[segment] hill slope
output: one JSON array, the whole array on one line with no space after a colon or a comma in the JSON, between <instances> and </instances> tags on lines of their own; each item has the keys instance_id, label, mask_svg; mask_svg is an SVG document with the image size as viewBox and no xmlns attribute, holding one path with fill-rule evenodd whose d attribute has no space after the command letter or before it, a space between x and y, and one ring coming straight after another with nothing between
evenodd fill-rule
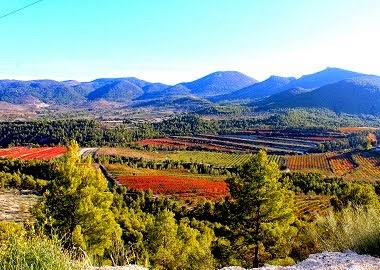
<instances>
[{"instance_id":1,"label":"hill slope","mask_svg":"<svg viewBox=\"0 0 380 270\"><path fill-rule=\"evenodd\" d=\"M229 94L217 96L209 100L215 101L228 100L234 100L255 99L260 98L272 95L284 90L287 85L296 78L291 78L275 76L271 76L271 77L264 81L259 83L257 83L233 92Z\"/></svg>"},{"instance_id":2,"label":"hill slope","mask_svg":"<svg viewBox=\"0 0 380 270\"><path fill-rule=\"evenodd\" d=\"M324 86L316 90L296 95L290 98L274 104L267 105L262 109L275 108L314 107L318 107L327 108L339 113L342 112L354 114L380 114L380 77L374 76L368 76L345 80L339 82Z\"/></svg>"},{"instance_id":3,"label":"hill slope","mask_svg":"<svg viewBox=\"0 0 380 270\"><path fill-rule=\"evenodd\" d=\"M110 101L122 102L126 102L141 96L144 92L142 88L126 80L121 80L119 81L114 81L111 83L104 85L89 93L86 97L90 100L103 99Z\"/></svg>"},{"instance_id":4,"label":"hill slope","mask_svg":"<svg viewBox=\"0 0 380 270\"><path fill-rule=\"evenodd\" d=\"M248 86L257 83L258 81L246 75L236 71L218 71L220 72L215 72L192 82L182 83L180 84L182 85L191 91L192 94L202 97L206 97L230 93Z\"/></svg>"},{"instance_id":5,"label":"hill slope","mask_svg":"<svg viewBox=\"0 0 380 270\"><path fill-rule=\"evenodd\" d=\"M297 88L292 88L287 90L286 90L276 94L270 96L262 100L261 100L251 103L251 105L256 106L266 106L274 104L285 101L295 96L308 92L312 91L311 89Z\"/></svg>"},{"instance_id":6,"label":"hill slope","mask_svg":"<svg viewBox=\"0 0 380 270\"><path fill-rule=\"evenodd\" d=\"M291 84L292 87L299 87L307 89L313 89L317 88L340 81L352 78L360 77L365 76L369 76L369 75L351 71L343 69L337 68L327 68L323 70L312 74L302 76Z\"/></svg>"},{"instance_id":7,"label":"hill slope","mask_svg":"<svg viewBox=\"0 0 380 270\"><path fill-rule=\"evenodd\" d=\"M239 72L233 71L218 71L191 82L185 82L172 86L160 83L152 83L132 77L118 78L102 78L87 82L80 82L73 80L60 82L51 80L18 81L14 80L0 80L0 101L16 104L44 107L50 105L61 105L72 107L79 105L86 106L93 106L96 102L115 103L125 106L141 104L152 101L158 101L149 104L172 104L178 101L177 108L181 105L186 107L185 100L193 104L204 104L207 97L208 102L230 100L259 100L271 96L270 98L258 103L255 102L254 106L268 107L299 106L314 106L316 102L321 107L326 106L345 111L377 112L377 104L373 105L370 110L351 102L352 110L347 109L348 104L342 104L337 99L347 97L343 94L341 98L337 96L340 90L335 93L335 89L321 94L325 100L321 103L318 94L305 95L306 89L313 90L323 86L332 84L344 80L356 78L376 78L376 77L337 68L329 68L316 73L303 76L298 79L273 76L264 81L259 83L254 79ZM356 79L355 83L343 86L352 90L354 88L366 88ZM367 96L362 96L367 104L372 104ZM331 104L327 100L334 100ZM276 95L283 92L283 95Z\"/></svg>"},{"instance_id":8,"label":"hill slope","mask_svg":"<svg viewBox=\"0 0 380 270\"><path fill-rule=\"evenodd\" d=\"M30 104L37 103L41 102L49 104L73 104L83 102L85 99L81 94L77 92L71 87L64 83L51 80L15 81L17 80L2 80L0 83L0 101L3 101L15 104Z\"/></svg>"},{"instance_id":9,"label":"hill slope","mask_svg":"<svg viewBox=\"0 0 380 270\"><path fill-rule=\"evenodd\" d=\"M234 92L229 95L225 95L209 99L213 101L231 100L240 100L247 99L252 100L264 98L281 92L290 89L294 88L315 89L325 85L337 82L343 80L357 77L368 76L368 75L359 73L337 68L327 68L327 69L311 74L302 76L299 79L273 76L262 82L239 90Z\"/></svg>"}]
</instances>

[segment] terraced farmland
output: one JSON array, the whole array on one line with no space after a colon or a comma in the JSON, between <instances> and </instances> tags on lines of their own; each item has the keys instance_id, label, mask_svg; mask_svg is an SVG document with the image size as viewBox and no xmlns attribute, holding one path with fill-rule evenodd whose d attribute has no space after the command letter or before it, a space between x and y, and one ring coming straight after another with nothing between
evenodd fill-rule
<instances>
[{"instance_id":1,"label":"terraced farmland","mask_svg":"<svg viewBox=\"0 0 380 270\"><path fill-rule=\"evenodd\" d=\"M295 205L298 217L305 220L312 220L316 218L318 216L325 214L330 207L331 207L331 203L330 202L331 196L321 195L298 195L296 196L295 197Z\"/></svg>"},{"instance_id":2,"label":"terraced farmland","mask_svg":"<svg viewBox=\"0 0 380 270\"><path fill-rule=\"evenodd\" d=\"M356 166L352 161L351 155L348 153L344 153L338 154L334 153L330 153L329 155L328 153L328 159L332 170L336 175L340 176L344 176L350 174Z\"/></svg>"},{"instance_id":3,"label":"terraced farmland","mask_svg":"<svg viewBox=\"0 0 380 270\"><path fill-rule=\"evenodd\" d=\"M318 172L323 174L328 175L332 173L328 160L327 155L325 154L315 154L311 155L304 155L288 156L285 158L286 162L285 161L285 166L292 171L303 171Z\"/></svg>"},{"instance_id":4,"label":"terraced farmland","mask_svg":"<svg viewBox=\"0 0 380 270\"><path fill-rule=\"evenodd\" d=\"M311 151L316 148L316 145L309 142L303 143L299 140L284 139L276 138L252 136L246 136L232 135L226 136L204 135L199 135L195 136L178 136L172 137L177 140L194 144L207 145L220 148L222 149L239 151L252 152L256 152L261 149L265 149L268 153L273 154L302 154L305 152Z\"/></svg>"},{"instance_id":5,"label":"terraced farmland","mask_svg":"<svg viewBox=\"0 0 380 270\"><path fill-rule=\"evenodd\" d=\"M353 154L352 155L352 159L356 166L356 167L352 172L349 177L352 178L363 180L374 179L380 179L380 155L371 153L355 153Z\"/></svg>"},{"instance_id":6,"label":"terraced farmland","mask_svg":"<svg viewBox=\"0 0 380 270\"><path fill-rule=\"evenodd\" d=\"M351 180L380 180L380 153L360 151L337 153L336 152L317 154L293 155L269 155L269 158L280 166L286 167L292 172L311 172L320 173L326 176L332 176L341 177ZM112 155L118 155L145 159L160 162L167 160L188 163L209 164L218 167L225 167L230 168L245 163L251 157L252 153L246 152L186 151L146 151L124 148L102 148L96 153L99 155L105 154Z\"/></svg>"}]
</instances>

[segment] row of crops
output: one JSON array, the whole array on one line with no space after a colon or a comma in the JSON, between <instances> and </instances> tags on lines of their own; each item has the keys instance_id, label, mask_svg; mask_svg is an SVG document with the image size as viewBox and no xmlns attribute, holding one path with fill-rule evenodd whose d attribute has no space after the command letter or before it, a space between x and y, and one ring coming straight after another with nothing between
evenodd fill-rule
<instances>
[{"instance_id":1,"label":"row of crops","mask_svg":"<svg viewBox=\"0 0 380 270\"><path fill-rule=\"evenodd\" d=\"M313 172L320 173L327 176L334 176L343 177L349 179L372 180L380 179L380 155L374 152L349 152L341 153L329 152L331 153L296 155L269 155L270 160L274 161L283 169L289 169L290 171ZM154 152L140 151L141 157L149 160L160 161L170 160L174 161L205 164L209 164L218 167L233 167L244 163L248 161L252 154L250 153L235 153L207 151L180 151ZM120 152L115 149L105 151L101 149L97 154L106 153L125 155L130 153L135 157L139 155L138 151L131 149L130 152L126 149L120 149Z\"/></svg>"},{"instance_id":2,"label":"row of crops","mask_svg":"<svg viewBox=\"0 0 380 270\"><path fill-rule=\"evenodd\" d=\"M195 136L176 136L171 138L178 141L192 143L192 144L207 145L220 148L225 149L240 151L245 151L256 152L260 149L266 149L267 152L273 154L301 154L315 150L317 145L310 142L305 142L303 143L299 140L283 139L267 137L230 135L230 136L201 135L200 135Z\"/></svg>"},{"instance_id":3,"label":"row of crops","mask_svg":"<svg viewBox=\"0 0 380 270\"><path fill-rule=\"evenodd\" d=\"M316 218L318 216L320 216L326 213L331 206L331 201L330 203L331 196L321 195L297 195L295 198L295 206L297 210L297 214L299 218L306 220L312 220Z\"/></svg>"},{"instance_id":4,"label":"row of crops","mask_svg":"<svg viewBox=\"0 0 380 270\"><path fill-rule=\"evenodd\" d=\"M13 158L29 160L34 159L43 159L45 160L55 158L62 155L66 152L66 147L57 146L53 147L29 147L19 146L21 147L16 147L6 148L0 149L0 158Z\"/></svg>"}]
</instances>

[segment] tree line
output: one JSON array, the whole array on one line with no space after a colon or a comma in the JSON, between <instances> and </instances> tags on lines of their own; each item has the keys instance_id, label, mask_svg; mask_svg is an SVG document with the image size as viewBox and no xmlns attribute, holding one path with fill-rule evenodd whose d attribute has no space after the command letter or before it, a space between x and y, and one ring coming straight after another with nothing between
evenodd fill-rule
<instances>
[{"instance_id":1,"label":"tree line","mask_svg":"<svg viewBox=\"0 0 380 270\"><path fill-rule=\"evenodd\" d=\"M4 122L0 122L0 146L5 147L16 145L65 145L71 140L75 140L82 146L94 147L97 146L127 146L136 141L147 138L174 136L204 134L225 134L233 132L255 128L280 128L284 130L294 128L308 129L330 130L345 124L349 126L357 122L344 121L331 123L323 117L320 116L326 114L327 119L331 117L329 112L312 111L304 110L290 110L283 112L275 112L271 117L265 117L218 119L207 120L196 114L183 114L169 118L157 123L135 123L132 128L130 124L117 126L112 128L103 126L100 122L94 120L82 119L53 120ZM342 140L335 140L321 144L319 147L321 151L346 149L348 147L356 147L365 144L361 135L354 134ZM320 121L318 125L314 125L306 124Z\"/></svg>"}]
</instances>

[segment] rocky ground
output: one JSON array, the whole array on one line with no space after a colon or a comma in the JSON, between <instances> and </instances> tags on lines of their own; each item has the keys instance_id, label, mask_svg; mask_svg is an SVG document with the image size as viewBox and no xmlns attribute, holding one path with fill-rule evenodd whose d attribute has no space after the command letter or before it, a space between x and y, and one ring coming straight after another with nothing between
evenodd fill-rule
<instances>
[{"instance_id":1,"label":"rocky ground","mask_svg":"<svg viewBox=\"0 0 380 270\"><path fill-rule=\"evenodd\" d=\"M317 254L313 254L307 259L301 262L296 265L287 267L280 267L276 266L264 267L260 268L260 270L322 270L370 270L380 269L380 259L376 258L366 255L359 255L353 252L348 251L344 253L334 252L325 252ZM244 268L238 267L226 267L219 270L245 270Z\"/></svg>"},{"instance_id":2,"label":"rocky ground","mask_svg":"<svg viewBox=\"0 0 380 270\"><path fill-rule=\"evenodd\" d=\"M3 191L0 191L0 221L14 221L18 222L23 221L30 217L29 208L33 206L37 201L38 197L30 192L23 192L16 190L7 190Z\"/></svg>"},{"instance_id":3,"label":"rocky ground","mask_svg":"<svg viewBox=\"0 0 380 270\"><path fill-rule=\"evenodd\" d=\"M375 270L380 269L380 259L365 255L359 255L353 252L348 251L344 253L334 252L325 252L317 254L310 255L309 258L301 262L296 265L287 267L273 266L267 266L258 269L261 270ZM109 267L91 268L95 270L148 270L149 269L140 266L130 265L131 266L115 267ZM253 270L258 268L246 269L239 267L232 266L230 267L225 267L218 270Z\"/></svg>"},{"instance_id":4,"label":"rocky ground","mask_svg":"<svg viewBox=\"0 0 380 270\"><path fill-rule=\"evenodd\" d=\"M111 267L92 267L91 270L148 270L147 268L135 265L129 265L127 266Z\"/></svg>"}]
</instances>

